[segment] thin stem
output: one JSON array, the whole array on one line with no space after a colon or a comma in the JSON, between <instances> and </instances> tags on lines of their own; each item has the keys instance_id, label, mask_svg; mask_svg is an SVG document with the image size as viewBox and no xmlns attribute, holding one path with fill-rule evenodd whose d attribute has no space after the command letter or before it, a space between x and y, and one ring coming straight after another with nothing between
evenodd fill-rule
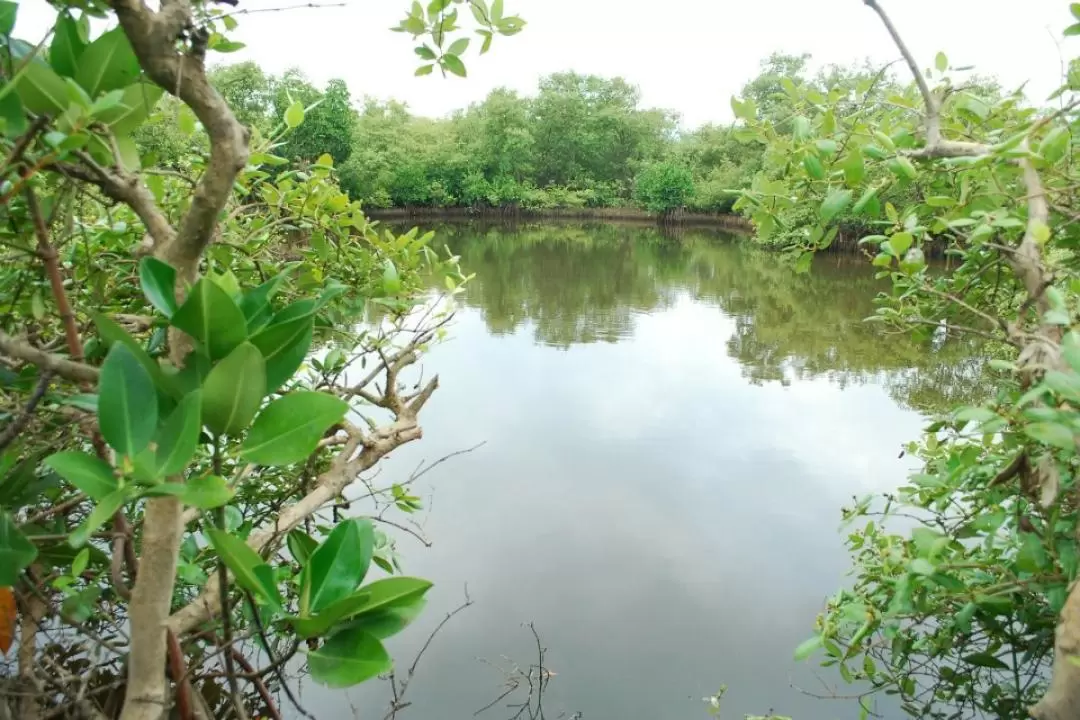
<instances>
[{"instance_id":1,"label":"thin stem","mask_svg":"<svg viewBox=\"0 0 1080 720\"><path fill-rule=\"evenodd\" d=\"M233 646L231 622L231 615L228 596L228 573L223 559L219 558L217 571L219 582L219 589L222 612L222 622L223 642L226 651L223 656L227 679L229 686L231 699L238 717L242 720L246 720L247 716L243 704L232 653ZM214 474L220 476L222 471L221 446L221 437L215 437L213 444L212 465ZM214 516L217 527L223 533L227 531L226 526L224 506L214 509Z\"/></svg>"}]
</instances>

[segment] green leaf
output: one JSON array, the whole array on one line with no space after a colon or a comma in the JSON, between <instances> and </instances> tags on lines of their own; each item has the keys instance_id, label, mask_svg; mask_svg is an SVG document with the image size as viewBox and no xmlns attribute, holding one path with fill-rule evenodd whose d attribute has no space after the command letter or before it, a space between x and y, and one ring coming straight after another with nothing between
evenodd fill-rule
<instances>
[{"instance_id":1,"label":"green leaf","mask_svg":"<svg viewBox=\"0 0 1080 720\"><path fill-rule=\"evenodd\" d=\"M793 134L793 138L797 141L802 141L808 139L811 134L811 127L809 119L804 116L800 115L793 118L792 122Z\"/></svg>"},{"instance_id":2,"label":"green leaf","mask_svg":"<svg viewBox=\"0 0 1080 720\"><path fill-rule=\"evenodd\" d=\"M1009 670L1009 666L989 653L974 653L963 658L964 662L980 667Z\"/></svg>"},{"instance_id":3,"label":"green leaf","mask_svg":"<svg viewBox=\"0 0 1080 720\"><path fill-rule=\"evenodd\" d=\"M420 77L424 76L429 75L433 72L434 68L434 64L426 64L418 67L414 74L415 76Z\"/></svg>"},{"instance_id":4,"label":"green leaf","mask_svg":"<svg viewBox=\"0 0 1080 720\"><path fill-rule=\"evenodd\" d=\"M254 335L249 341L260 350L265 358L266 394L274 392L293 376L304 360L311 345L313 336L313 318L309 316L295 318L285 322L274 323Z\"/></svg>"},{"instance_id":5,"label":"green leaf","mask_svg":"<svg viewBox=\"0 0 1080 720\"><path fill-rule=\"evenodd\" d=\"M305 115L303 104L298 101L294 101L288 108L284 115L284 121L287 127L291 129L298 127L304 121Z\"/></svg>"},{"instance_id":6,"label":"green leaf","mask_svg":"<svg viewBox=\"0 0 1080 720\"><path fill-rule=\"evenodd\" d=\"M17 585L22 571L34 561L38 554L36 546L21 533L9 514L0 512L0 587L13 587Z\"/></svg>"},{"instance_id":7,"label":"green leaf","mask_svg":"<svg viewBox=\"0 0 1080 720\"><path fill-rule=\"evenodd\" d=\"M63 79L47 65L37 59L29 61L14 84L14 89L26 110L38 114L59 115L67 109L69 102L66 85Z\"/></svg>"},{"instance_id":8,"label":"green leaf","mask_svg":"<svg viewBox=\"0 0 1080 720\"><path fill-rule=\"evenodd\" d=\"M118 27L104 33L86 47L80 57L75 79L87 92L92 98L109 91L130 85L139 76L141 69L133 50L122 28Z\"/></svg>"},{"instance_id":9,"label":"green leaf","mask_svg":"<svg viewBox=\"0 0 1080 720\"><path fill-rule=\"evenodd\" d=\"M940 72L944 72L948 67L948 60L946 55L942 52L938 52L935 59L935 63L936 69Z\"/></svg>"},{"instance_id":10,"label":"green leaf","mask_svg":"<svg viewBox=\"0 0 1080 720\"><path fill-rule=\"evenodd\" d=\"M862 147L861 150L862 154L876 160L883 160L889 157L887 152L878 146L870 144Z\"/></svg>"},{"instance_id":11,"label":"green leaf","mask_svg":"<svg viewBox=\"0 0 1080 720\"><path fill-rule=\"evenodd\" d=\"M88 548L85 548L79 551L72 563L71 570L71 574L73 577L77 577L83 574L87 568L90 557L90 553Z\"/></svg>"},{"instance_id":12,"label":"green leaf","mask_svg":"<svg viewBox=\"0 0 1080 720\"><path fill-rule=\"evenodd\" d=\"M108 495L98 502L84 522L74 531L69 535L68 542L71 547L80 548L87 543L91 535L107 523L123 506L127 499L127 489L121 488Z\"/></svg>"},{"instance_id":13,"label":"green leaf","mask_svg":"<svg viewBox=\"0 0 1080 720\"><path fill-rule=\"evenodd\" d=\"M1034 574L1045 568L1049 565L1046 550L1040 537L1036 533L1027 532L1022 534L1022 541L1015 560L1016 571Z\"/></svg>"},{"instance_id":14,"label":"green leaf","mask_svg":"<svg viewBox=\"0 0 1080 720\"><path fill-rule=\"evenodd\" d=\"M1080 373L1080 334L1076 331L1070 331L1064 336L1062 344L1062 350L1064 358L1074 372Z\"/></svg>"},{"instance_id":15,"label":"green leaf","mask_svg":"<svg viewBox=\"0 0 1080 720\"><path fill-rule=\"evenodd\" d=\"M247 321L240 309L224 290L211 280L205 277L199 279L191 289L185 302L176 310L171 319L173 326L189 334L205 349L212 360L216 360L229 354L247 338Z\"/></svg>"},{"instance_id":16,"label":"green leaf","mask_svg":"<svg viewBox=\"0 0 1080 720\"><path fill-rule=\"evenodd\" d=\"M1024 426L1024 433L1036 441L1064 449L1075 449L1075 442L1072 430L1061 424L1049 422L1035 422Z\"/></svg>"},{"instance_id":17,"label":"green leaf","mask_svg":"<svg viewBox=\"0 0 1080 720\"><path fill-rule=\"evenodd\" d=\"M400 632L412 622L420 613L426 605L426 597L417 597L381 611L366 613L352 621L351 625L359 628L380 639L388 638Z\"/></svg>"},{"instance_id":18,"label":"green leaf","mask_svg":"<svg viewBox=\"0 0 1080 720\"><path fill-rule=\"evenodd\" d=\"M92 110L95 119L107 126L114 134L125 136L131 133L147 119L164 93L163 89L149 82L138 82L120 91L120 103L105 109Z\"/></svg>"},{"instance_id":19,"label":"green leaf","mask_svg":"<svg viewBox=\"0 0 1080 720\"><path fill-rule=\"evenodd\" d=\"M899 257L903 255L912 245L914 239L911 233L905 232L892 234L889 241L890 246L894 254Z\"/></svg>"},{"instance_id":20,"label":"green leaf","mask_svg":"<svg viewBox=\"0 0 1080 720\"><path fill-rule=\"evenodd\" d=\"M361 588L360 592L367 595L366 603L354 614L363 614L380 611L406 603L424 595L433 585L430 581L418 578L399 576L375 581Z\"/></svg>"},{"instance_id":21,"label":"green leaf","mask_svg":"<svg viewBox=\"0 0 1080 720\"><path fill-rule=\"evenodd\" d=\"M185 504L204 510L210 510L228 504L236 493L221 476L211 474L190 479L183 486L184 490L179 496Z\"/></svg>"},{"instance_id":22,"label":"green leaf","mask_svg":"<svg viewBox=\"0 0 1080 720\"><path fill-rule=\"evenodd\" d=\"M72 595L65 597L61 604L61 614L66 618L78 623L86 622L93 615L94 607L103 592L99 586L90 586Z\"/></svg>"},{"instance_id":23,"label":"green leaf","mask_svg":"<svg viewBox=\"0 0 1080 720\"><path fill-rule=\"evenodd\" d=\"M244 342L225 358L216 364L207 376L203 384L202 405L202 422L217 435L237 435L247 428L257 411L266 390L266 370L264 358L256 346L249 342Z\"/></svg>"},{"instance_id":24,"label":"green leaf","mask_svg":"<svg viewBox=\"0 0 1080 720\"><path fill-rule=\"evenodd\" d=\"M971 622L977 607L974 602L968 602L953 618L954 627L961 633L970 633L971 629Z\"/></svg>"},{"instance_id":25,"label":"green leaf","mask_svg":"<svg viewBox=\"0 0 1080 720\"><path fill-rule=\"evenodd\" d=\"M836 141L831 139L818 139L815 144L816 147L821 154L830 156L836 154L838 147Z\"/></svg>"},{"instance_id":26,"label":"green leaf","mask_svg":"<svg viewBox=\"0 0 1080 720\"><path fill-rule=\"evenodd\" d=\"M377 638L359 628L349 628L337 633L330 638L316 651L308 654L308 664L312 679L321 684L333 688L344 688L356 685L392 669L392 660Z\"/></svg>"},{"instance_id":27,"label":"green leaf","mask_svg":"<svg viewBox=\"0 0 1080 720\"><path fill-rule=\"evenodd\" d=\"M49 53L49 63L58 74L65 77L74 77L78 67L78 62L86 46L80 36L76 20L66 13L62 13L58 16Z\"/></svg>"},{"instance_id":28,"label":"green leaf","mask_svg":"<svg viewBox=\"0 0 1080 720\"><path fill-rule=\"evenodd\" d=\"M175 475L184 471L188 466L197 449L201 425L201 412L202 394L200 390L195 390L184 397L158 431L153 442L156 446L151 464L154 478Z\"/></svg>"},{"instance_id":29,"label":"green leaf","mask_svg":"<svg viewBox=\"0 0 1080 720\"><path fill-rule=\"evenodd\" d=\"M241 457L248 462L274 466L286 465L305 460L313 453L326 430L343 418L349 407L346 402L332 395L319 392L304 391L290 393L270 403L258 416L240 450Z\"/></svg>"},{"instance_id":30,"label":"green leaf","mask_svg":"<svg viewBox=\"0 0 1080 720\"><path fill-rule=\"evenodd\" d=\"M298 529L291 530L287 537L287 544L290 552L296 562L302 566L306 565L311 555L318 546L318 542L308 534Z\"/></svg>"},{"instance_id":31,"label":"green leaf","mask_svg":"<svg viewBox=\"0 0 1080 720\"><path fill-rule=\"evenodd\" d=\"M1070 11L1076 19L1080 20L1080 3L1070 3Z\"/></svg>"},{"instance_id":32,"label":"green leaf","mask_svg":"<svg viewBox=\"0 0 1080 720\"><path fill-rule=\"evenodd\" d=\"M919 575L928 576L933 575L936 571L936 567L929 561L923 558L915 558L909 565L911 572Z\"/></svg>"},{"instance_id":33,"label":"green leaf","mask_svg":"<svg viewBox=\"0 0 1080 720\"><path fill-rule=\"evenodd\" d=\"M1051 165L1055 164L1064 158L1068 151L1071 139L1070 131L1068 127L1063 125L1057 125L1051 129L1043 139L1039 146L1038 152L1045 161Z\"/></svg>"},{"instance_id":34,"label":"green leaf","mask_svg":"<svg viewBox=\"0 0 1080 720\"><path fill-rule=\"evenodd\" d=\"M407 607L423 596L431 586L430 581L406 577L394 577L375 582L344 598L330 605L313 617L293 618L292 622L295 630L301 637L306 638L322 635L339 622L351 618L359 620L368 616L381 616L387 611L400 607ZM365 630L369 629L366 622L363 626Z\"/></svg>"},{"instance_id":35,"label":"green leaf","mask_svg":"<svg viewBox=\"0 0 1080 720\"><path fill-rule=\"evenodd\" d=\"M24 112L22 103L17 93L13 92L7 92L0 96L0 127L7 136L13 138L24 134L28 128L28 123Z\"/></svg>"},{"instance_id":36,"label":"green leaf","mask_svg":"<svg viewBox=\"0 0 1080 720\"><path fill-rule=\"evenodd\" d=\"M313 552L302 574L300 608L301 616L317 612L353 593L366 575L374 548L374 532L371 522L365 519L352 518L337 524L327 539Z\"/></svg>"},{"instance_id":37,"label":"green leaf","mask_svg":"<svg viewBox=\"0 0 1080 720\"><path fill-rule=\"evenodd\" d=\"M860 152L850 152L843 161L842 167L844 174L846 184L850 187L854 187L860 184L863 180L865 176L865 165L863 157Z\"/></svg>"},{"instance_id":38,"label":"green leaf","mask_svg":"<svg viewBox=\"0 0 1080 720\"><path fill-rule=\"evenodd\" d=\"M414 51L419 57L425 60L434 60L437 58L437 54L432 49L425 45L422 45L415 48Z\"/></svg>"},{"instance_id":39,"label":"green leaf","mask_svg":"<svg viewBox=\"0 0 1080 720\"><path fill-rule=\"evenodd\" d=\"M889 152L894 152L896 148L894 140L887 134L879 130L874 130L873 134L876 140Z\"/></svg>"},{"instance_id":40,"label":"green leaf","mask_svg":"<svg viewBox=\"0 0 1080 720\"><path fill-rule=\"evenodd\" d=\"M102 436L119 455L133 457L147 446L154 434L158 419L158 399L152 378L137 358L126 345L118 343L112 346L101 369L99 385L98 419Z\"/></svg>"},{"instance_id":41,"label":"green leaf","mask_svg":"<svg viewBox=\"0 0 1080 720\"><path fill-rule=\"evenodd\" d=\"M917 171L909 159L905 157L896 157L888 161L887 166L892 173L902 180L907 181L914 180L917 175Z\"/></svg>"},{"instance_id":42,"label":"green leaf","mask_svg":"<svg viewBox=\"0 0 1080 720\"><path fill-rule=\"evenodd\" d=\"M105 341L113 346L119 344L124 345L139 362L152 379L155 386L172 397L180 397L177 384L167 377L159 364L150 357L139 343L120 326L106 316L91 312L90 315L98 329L101 336Z\"/></svg>"},{"instance_id":43,"label":"green leaf","mask_svg":"<svg viewBox=\"0 0 1080 720\"><path fill-rule=\"evenodd\" d=\"M7 0L3 0L0 4L0 36L9 37L14 27L17 17L18 3Z\"/></svg>"},{"instance_id":44,"label":"green leaf","mask_svg":"<svg viewBox=\"0 0 1080 720\"><path fill-rule=\"evenodd\" d=\"M447 52L449 55L460 56L466 52L470 42L470 38L464 37L456 40L451 44Z\"/></svg>"},{"instance_id":45,"label":"green leaf","mask_svg":"<svg viewBox=\"0 0 1080 720\"><path fill-rule=\"evenodd\" d=\"M845 189L842 190L834 188L829 192L820 206L819 213L821 220L825 223L829 222L846 209L851 202L852 198L852 191Z\"/></svg>"},{"instance_id":46,"label":"green leaf","mask_svg":"<svg viewBox=\"0 0 1080 720\"><path fill-rule=\"evenodd\" d=\"M68 451L55 454L46 459L44 464L93 500L101 501L119 488L119 482L112 467L98 458L81 452Z\"/></svg>"},{"instance_id":47,"label":"green leaf","mask_svg":"<svg viewBox=\"0 0 1080 720\"><path fill-rule=\"evenodd\" d=\"M197 119L193 112L186 106L182 106L179 111L177 117L177 124L182 134L191 136L196 130Z\"/></svg>"},{"instance_id":48,"label":"green leaf","mask_svg":"<svg viewBox=\"0 0 1080 720\"><path fill-rule=\"evenodd\" d=\"M825 170L819 158L813 155L808 154L803 157L802 163L804 168L809 176L816 180L822 180L825 176Z\"/></svg>"},{"instance_id":49,"label":"green leaf","mask_svg":"<svg viewBox=\"0 0 1080 720\"><path fill-rule=\"evenodd\" d=\"M280 594L270 575L259 568L270 569L259 555L241 539L218 528L207 528L207 535L213 547L234 577L237 584L275 607L280 607Z\"/></svg>"},{"instance_id":50,"label":"green leaf","mask_svg":"<svg viewBox=\"0 0 1080 720\"><path fill-rule=\"evenodd\" d=\"M878 190L877 188L871 188L866 190L860 198L852 208L852 213L857 215L862 213L870 207L871 203L877 198Z\"/></svg>"},{"instance_id":51,"label":"green leaf","mask_svg":"<svg viewBox=\"0 0 1080 720\"><path fill-rule=\"evenodd\" d=\"M457 55L451 54L445 54L440 60L440 65L453 74L463 78L467 76L465 65Z\"/></svg>"},{"instance_id":52,"label":"green leaf","mask_svg":"<svg viewBox=\"0 0 1080 720\"><path fill-rule=\"evenodd\" d=\"M269 322L273 315L271 300L288 276L288 271L280 273L257 287L244 293L241 298L239 306L247 321L249 331L253 332L264 326Z\"/></svg>"},{"instance_id":53,"label":"green leaf","mask_svg":"<svg viewBox=\"0 0 1080 720\"><path fill-rule=\"evenodd\" d=\"M175 297L176 277L176 272L173 267L153 257L142 258L140 265L140 281L143 293L149 302L167 317L171 317L175 313L177 306Z\"/></svg>"},{"instance_id":54,"label":"green leaf","mask_svg":"<svg viewBox=\"0 0 1080 720\"><path fill-rule=\"evenodd\" d=\"M821 636L814 636L801 643L796 649L794 653L794 659L797 661L802 661L808 658L818 649L823 646L824 640Z\"/></svg>"},{"instance_id":55,"label":"green leaf","mask_svg":"<svg viewBox=\"0 0 1080 720\"><path fill-rule=\"evenodd\" d=\"M116 147L122 167L131 172L135 172L141 169L141 160L137 145L132 137L128 136L116 136L114 139Z\"/></svg>"}]
</instances>

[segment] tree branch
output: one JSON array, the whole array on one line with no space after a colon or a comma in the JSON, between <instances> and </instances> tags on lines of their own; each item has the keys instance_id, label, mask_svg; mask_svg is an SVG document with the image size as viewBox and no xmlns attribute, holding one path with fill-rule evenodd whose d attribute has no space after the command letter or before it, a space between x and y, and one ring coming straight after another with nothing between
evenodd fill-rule
<instances>
[{"instance_id":1,"label":"tree branch","mask_svg":"<svg viewBox=\"0 0 1080 720\"><path fill-rule=\"evenodd\" d=\"M175 0L163 4L160 12L154 13L140 0L112 0L112 5L141 65L151 79L190 107L207 132L210 142L210 159L174 240L155 249L155 255L176 268L181 281L193 281L202 252L211 239L220 214L232 192L234 179L247 163L249 131L238 121L226 102L209 82L205 72L206 30L193 31L189 50L183 54L176 48L180 30L194 24L190 0Z\"/></svg>"},{"instance_id":2,"label":"tree branch","mask_svg":"<svg viewBox=\"0 0 1080 720\"><path fill-rule=\"evenodd\" d=\"M157 246L166 246L174 241L176 233L150 191L136 176L128 174L118 169L106 169L99 164L87 153L78 150L75 154L85 167L72 164L58 163L55 167L62 175L96 185L105 195L113 200L127 204L141 220Z\"/></svg>"},{"instance_id":3,"label":"tree branch","mask_svg":"<svg viewBox=\"0 0 1080 720\"><path fill-rule=\"evenodd\" d=\"M88 383L97 384L99 377L99 370L94 367L43 351L24 341L15 338L0 330L0 354L33 364L68 380L79 383Z\"/></svg>"},{"instance_id":4,"label":"tree branch","mask_svg":"<svg viewBox=\"0 0 1080 720\"><path fill-rule=\"evenodd\" d=\"M334 499L362 473L371 468L393 450L423 436L414 414L406 410L398 420L366 437L353 433L333 462L331 468L317 478L314 489L298 501L282 509L272 526L253 533L248 539L248 545L258 553L294 528ZM179 635L189 632L221 611L218 580L212 576L200 595L186 606L175 612L168 620L168 627ZM353 460L352 455L362 447L362 451Z\"/></svg>"}]
</instances>

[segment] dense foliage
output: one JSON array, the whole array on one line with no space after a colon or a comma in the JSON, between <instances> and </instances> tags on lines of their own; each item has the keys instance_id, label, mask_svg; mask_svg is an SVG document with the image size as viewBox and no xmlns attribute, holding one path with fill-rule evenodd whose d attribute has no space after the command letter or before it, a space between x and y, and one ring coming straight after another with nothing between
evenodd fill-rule
<instances>
[{"instance_id":1,"label":"dense foliage","mask_svg":"<svg viewBox=\"0 0 1080 720\"><path fill-rule=\"evenodd\" d=\"M536 97L525 97L506 89L493 90L485 100L440 120L413 116L402 103L353 97L342 80L331 80L325 88L316 88L297 69L273 77L251 62L215 67L209 76L245 124L264 133L281 123L291 102L298 101L309 109L305 124L283 142L278 154L296 161L310 161L327 152L339 168L342 189L368 207L575 209L637 206L658 213L681 208L707 212L727 212L760 165L760 145L751 138L737 136L731 128L708 124L691 132L680 128L674 111L642 108L639 90L622 79L559 73L541 79ZM172 103L167 100L138 136L145 146L173 159L182 143ZM636 193L642 179L667 200L659 204ZM762 72L770 75L785 56L778 56L764 63ZM668 188L649 178L671 181Z\"/></svg>"},{"instance_id":2,"label":"dense foliage","mask_svg":"<svg viewBox=\"0 0 1080 720\"><path fill-rule=\"evenodd\" d=\"M1071 136L1080 120L1076 60L1046 107L1030 107L1019 93L1004 93L938 54L927 71L915 60L877 2L866 0L902 54L914 83L901 82L884 68L809 81L792 67L756 82L732 105L740 121L735 131L766 144L762 169L737 204L756 224L758 239L789 248L801 270L842 233L858 239L881 278L892 281L872 318L882 329L926 335L933 331L983 338L997 374L992 399L984 404L956 407L936 418L907 450L924 462L908 484L883 498L860 498L845 513L855 568L853 581L832 598L818 620L817 634L798 649L799 658L824 650L823 663L866 690L860 695L864 718L873 707L875 692L893 694L911 717L1074 718L1080 714L1080 587L1075 584L1078 569L1077 434L1080 430L1080 338L1073 329L1080 281L1076 222L1077 150ZM942 269L925 260L933 247L946 250L951 262Z\"/></svg>"},{"instance_id":3,"label":"dense foliage","mask_svg":"<svg viewBox=\"0 0 1080 720\"><path fill-rule=\"evenodd\" d=\"M437 388L438 378L405 379L428 346L440 338L463 280L454 257L440 257L416 231L398 235L375 226L340 188L335 167L351 150L336 128L353 117L346 89L336 83L317 93L292 73L268 83L249 65L218 72L221 96L206 77L205 56L238 48L228 36L239 21L212 3L165 0L154 10L138 0L57 2L54 26L40 44L13 37L20 3L0 1L0 210L5 263L0 270L0 643L0 716L13 717L281 717L270 686L298 705L283 674L288 662L328 687L347 687L392 671L382 640L403 630L421 611L430 582L402 575L387 512L418 509L407 478L350 487L392 450L421 436L418 414ZM457 10L470 12L486 49L494 34L514 34L522 22L485 3L438 1L411 9L402 30L425 39L438 65L464 71ZM110 29L94 35L90 18L119 21Z\"/></svg>"}]
</instances>

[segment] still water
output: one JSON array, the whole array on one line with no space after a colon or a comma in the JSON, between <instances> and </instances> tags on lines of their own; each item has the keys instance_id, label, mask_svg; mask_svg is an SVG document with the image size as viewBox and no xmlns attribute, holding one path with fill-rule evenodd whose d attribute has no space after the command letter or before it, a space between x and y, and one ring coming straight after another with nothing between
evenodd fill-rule
<instances>
[{"instance_id":1,"label":"still water","mask_svg":"<svg viewBox=\"0 0 1080 720\"><path fill-rule=\"evenodd\" d=\"M910 461L898 457L902 443L917 436L925 413L962 397L971 360L947 344L942 350L880 333L863 322L880 287L861 261L839 256L820 257L810 275L795 275L779 258L714 232L689 230L676 236L634 227L550 225L520 228L446 227L438 235L476 276L462 297L451 340L433 349L424 370L441 374L442 386L422 414L425 437L387 462L382 480L405 478L416 464L485 442L481 448L440 465L418 482L427 509L419 520L433 544L429 549L402 533L398 541L406 572L435 581L425 616L388 644L400 667L407 667L436 624L461 602L465 585L475 604L449 621L422 657L400 718L469 718L507 689L498 667L537 661L530 621L547 649L545 666L555 673L543 698L545 717L634 720L700 720L707 717L702 698L727 684L722 718L772 711L802 720L832 720L857 716L851 704L813 699L796 688L827 693L808 665L792 662L793 647L810 635L822 601L842 584L848 565L839 530L841 506L854 496L893 488L902 481ZM382 718L389 698L385 683L331 693L305 682L305 705L319 717ZM478 717L503 720L515 714L505 704L526 699L519 691Z\"/></svg>"}]
</instances>

